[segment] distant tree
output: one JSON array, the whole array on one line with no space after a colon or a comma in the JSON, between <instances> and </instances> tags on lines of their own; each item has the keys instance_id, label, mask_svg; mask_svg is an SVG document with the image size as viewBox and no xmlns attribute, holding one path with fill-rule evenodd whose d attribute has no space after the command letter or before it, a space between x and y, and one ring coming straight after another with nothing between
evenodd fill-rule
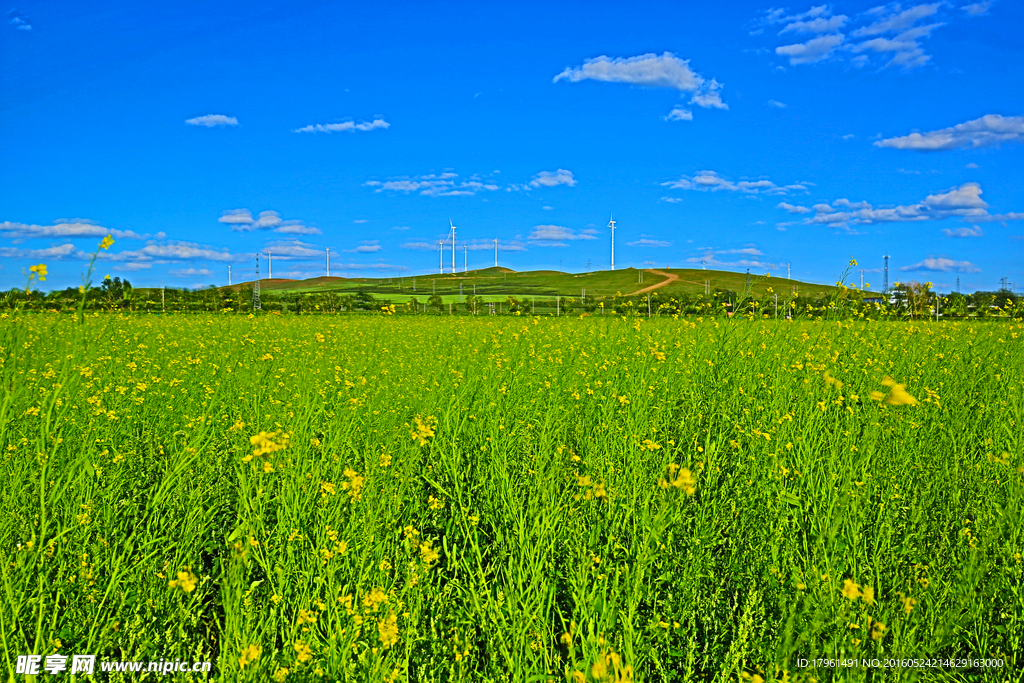
<instances>
[{"instance_id":1,"label":"distant tree","mask_svg":"<svg viewBox=\"0 0 1024 683\"><path fill-rule=\"evenodd\" d=\"M440 313L443 307L443 301L440 295L435 293L430 296L427 300L428 305L437 309L438 312Z\"/></svg>"}]
</instances>

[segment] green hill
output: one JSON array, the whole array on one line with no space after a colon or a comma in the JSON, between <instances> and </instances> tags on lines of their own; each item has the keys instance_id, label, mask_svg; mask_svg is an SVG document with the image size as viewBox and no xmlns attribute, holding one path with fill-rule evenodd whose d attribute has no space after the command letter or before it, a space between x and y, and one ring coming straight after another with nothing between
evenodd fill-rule
<instances>
[{"instance_id":1,"label":"green hill","mask_svg":"<svg viewBox=\"0 0 1024 683\"><path fill-rule=\"evenodd\" d=\"M327 292L342 294L365 292L376 297L400 302L414 296L422 299L436 292L444 297L473 294L490 299L512 296L521 297L579 297L585 293L586 298L659 292L663 295L699 295L706 291L727 290L739 293L745 290L747 279L746 273L693 269L628 269L582 273L568 273L549 270L518 272L505 268L493 267L465 272L385 278L318 277L305 280L274 279L261 281L261 290L268 294ZM750 274L751 292L756 296L763 295L769 287L780 294L788 295L795 290L805 296L819 297L833 290L835 286ZM223 288L236 291L253 286L251 281Z\"/></svg>"}]
</instances>

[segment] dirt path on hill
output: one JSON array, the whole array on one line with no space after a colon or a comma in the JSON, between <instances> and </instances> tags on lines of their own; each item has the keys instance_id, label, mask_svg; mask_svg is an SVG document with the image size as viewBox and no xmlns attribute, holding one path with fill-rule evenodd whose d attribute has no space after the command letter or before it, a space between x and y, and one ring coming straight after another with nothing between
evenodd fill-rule
<instances>
[{"instance_id":1,"label":"dirt path on hill","mask_svg":"<svg viewBox=\"0 0 1024 683\"><path fill-rule=\"evenodd\" d=\"M675 281L679 280L679 276L668 272L656 270L646 270L645 272L653 273L653 274L665 276L667 278L659 283L634 291L626 296L633 296L647 293L665 286Z\"/></svg>"}]
</instances>

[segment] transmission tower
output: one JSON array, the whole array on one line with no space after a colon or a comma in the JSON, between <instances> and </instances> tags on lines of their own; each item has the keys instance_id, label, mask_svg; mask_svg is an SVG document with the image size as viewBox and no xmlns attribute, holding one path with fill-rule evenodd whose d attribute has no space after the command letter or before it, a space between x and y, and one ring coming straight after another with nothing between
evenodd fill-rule
<instances>
[{"instance_id":1,"label":"transmission tower","mask_svg":"<svg viewBox=\"0 0 1024 683\"><path fill-rule=\"evenodd\" d=\"M1000 282L1000 289L1003 290L1009 290L1008 279L1007 277L1002 277L999 282Z\"/></svg>"},{"instance_id":2,"label":"transmission tower","mask_svg":"<svg viewBox=\"0 0 1024 683\"><path fill-rule=\"evenodd\" d=\"M260 296L261 292L260 287L259 260L259 256L257 253L256 260L256 277L253 290L253 310L261 310L261 301Z\"/></svg>"}]
</instances>

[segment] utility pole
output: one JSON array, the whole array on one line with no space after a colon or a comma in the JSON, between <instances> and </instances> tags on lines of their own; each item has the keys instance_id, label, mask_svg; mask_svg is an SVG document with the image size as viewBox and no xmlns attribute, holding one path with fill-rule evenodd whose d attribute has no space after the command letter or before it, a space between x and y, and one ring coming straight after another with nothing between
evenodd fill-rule
<instances>
[{"instance_id":1,"label":"utility pole","mask_svg":"<svg viewBox=\"0 0 1024 683\"><path fill-rule=\"evenodd\" d=\"M228 265L228 281L229 279L228 285L231 286L232 284L232 280L231 265Z\"/></svg>"},{"instance_id":2,"label":"utility pole","mask_svg":"<svg viewBox=\"0 0 1024 683\"><path fill-rule=\"evenodd\" d=\"M961 277L957 276L957 281L956 290L958 294L961 292L960 283L960 278Z\"/></svg>"},{"instance_id":3,"label":"utility pole","mask_svg":"<svg viewBox=\"0 0 1024 683\"><path fill-rule=\"evenodd\" d=\"M610 219L608 226L611 230L611 270L614 271L615 270L614 249L614 231L616 226L614 220Z\"/></svg>"},{"instance_id":4,"label":"utility pole","mask_svg":"<svg viewBox=\"0 0 1024 683\"><path fill-rule=\"evenodd\" d=\"M330 277L330 251L328 247L326 250L327 255L326 256L326 263L327 277Z\"/></svg>"},{"instance_id":5,"label":"utility pole","mask_svg":"<svg viewBox=\"0 0 1024 683\"><path fill-rule=\"evenodd\" d=\"M439 274L443 274L443 241L439 239L438 245L439 243Z\"/></svg>"},{"instance_id":6,"label":"utility pole","mask_svg":"<svg viewBox=\"0 0 1024 683\"><path fill-rule=\"evenodd\" d=\"M789 280L793 279L791 277L791 263L787 261L787 279Z\"/></svg>"},{"instance_id":7,"label":"utility pole","mask_svg":"<svg viewBox=\"0 0 1024 683\"><path fill-rule=\"evenodd\" d=\"M890 256L888 255L883 256L884 262L884 273L883 290L883 294L888 294L889 288L889 262Z\"/></svg>"},{"instance_id":8,"label":"utility pole","mask_svg":"<svg viewBox=\"0 0 1024 683\"><path fill-rule=\"evenodd\" d=\"M861 269L860 272L861 277L860 280L860 289L863 290L864 288L864 269Z\"/></svg>"},{"instance_id":9,"label":"utility pole","mask_svg":"<svg viewBox=\"0 0 1024 683\"><path fill-rule=\"evenodd\" d=\"M254 283L253 296L253 310L261 310L261 302L260 295L261 297L260 281L259 260L259 256L257 252L256 259L256 278Z\"/></svg>"},{"instance_id":10,"label":"utility pole","mask_svg":"<svg viewBox=\"0 0 1024 683\"><path fill-rule=\"evenodd\" d=\"M747 292L751 291L750 290L750 270L748 267L746 270L746 280L745 287Z\"/></svg>"}]
</instances>

